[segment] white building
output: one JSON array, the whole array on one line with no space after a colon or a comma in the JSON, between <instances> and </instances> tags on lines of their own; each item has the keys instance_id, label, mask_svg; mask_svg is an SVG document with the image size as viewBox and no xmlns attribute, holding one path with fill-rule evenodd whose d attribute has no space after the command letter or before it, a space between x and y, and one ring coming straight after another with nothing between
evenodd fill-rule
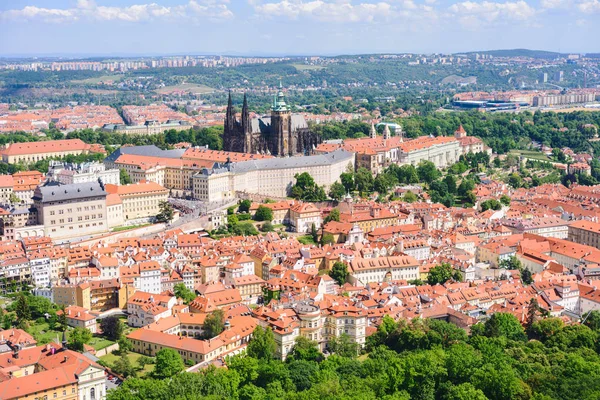
<instances>
[{"instance_id":1,"label":"white building","mask_svg":"<svg viewBox=\"0 0 600 400\"><path fill-rule=\"evenodd\" d=\"M134 327L140 327L145 326L157 321L162 318L165 318L171 315L171 310L176 304L176 300L175 296L168 296L139 291L137 291L127 302L128 324Z\"/></svg>"},{"instance_id":2,"label":"white building","mask_svg":"<svg viewBox=\"0 0 600 400\"><path fill-rule=\"evenodd\" d=\"M94 162L78 164L68 163L64 163L60 161L51 161L48 175L48 179L60 182L64 184L82 183L89 182L96 182L100 180L103 184L109 184L120 185L120 171L117 169L107 169L103 163Z\"/></svg>"},{"instance_id":3,"label":"white building","mask_svg":"<svg viewBox=\"0 0 600 400\"><path fill-rule=\"evenodd\" d=\"M161 269L159 264L155 261L144 261L139 264L140 276L139 281L139 287L136 285L136 289L147 292L157 294L161 293L162 289L161 276Z\"/></svg>"},{"instance_id":4,"label":"white building","mask_svg":"<svg viewBox=\"0 0 600 400\"><path fill-rule=\"evenodd\" d=\"M193 197L206 202L220 201L234 199L237 192L249 193L277 197L286 197L294 184L296 175L305 172L310 174L317 185L324 186L326 190L333 183L340 180L341 174L354 167L354 153L339 149L330 153L311 156L263 159L226 164L218 168L206 169L192 177Z\"/></svg>"},{"instance_id":5,"label":"white building","mask_svg":"<svg viewBox=\"0 0 600 400\"><path fill-rule=\"evenodd\" d=\"M43 251L37 251L29 254L29 259L31 271L31 278L33 286L38 287L50 287L51 270L51 266L50 259L47 253Z\"/></svg>"}]
</instances>

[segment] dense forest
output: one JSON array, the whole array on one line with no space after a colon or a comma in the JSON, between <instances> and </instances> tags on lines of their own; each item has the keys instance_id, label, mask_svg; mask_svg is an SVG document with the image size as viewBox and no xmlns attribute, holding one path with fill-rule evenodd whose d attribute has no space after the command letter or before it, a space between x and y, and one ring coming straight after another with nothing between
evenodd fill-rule
<instances>
[{"instance_id":1,"label":"dense forest","mask_svg":"<svg viewBox=\"0 0 600 400\"><path fill-rule=\"evenodd\" d=\"M367 338L367 345L361 357L356 346L342 336L334 341L331 351L335 354L326 356L319 352L315 343L303 338L297 340L292 352L285 362L274 359L275 342L269 329L258 328L248 345L247 354L226 358L227 368L209 367L197 373L180 373L185 366L176 352L167 364L165 351L157 357L153 373L148 378L135 378L135 366L126 371L130 376L121 387L108 393L108 400L219 399L257 400L268 399L310 399L461 400L511 400L600 399L600 357L598 353L600 322L600 314L594 312L586 321L586 325L566 325L561 318L543 318L536 304L532 301L524 328L513 314L495 313L484 323L473 326L469 337L464 330L444 321L415 319L411 322L396 322L386 315L375 334Z\"/></svg>"}]
</instances>

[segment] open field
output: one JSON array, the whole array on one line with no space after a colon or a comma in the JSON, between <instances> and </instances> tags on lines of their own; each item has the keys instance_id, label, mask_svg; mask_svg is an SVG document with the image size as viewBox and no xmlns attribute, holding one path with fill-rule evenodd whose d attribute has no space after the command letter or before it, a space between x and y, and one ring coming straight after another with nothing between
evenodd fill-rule
<instances>
[{"instance_id":1,"label":"open field","mask_svg":"<svg viewBox=\"0 0 600 400\"><path fill-rule=\"evenodd\" d=\"M199 84L187 83L182 83L184 84L170 86L166 86L162 88L157 90L158 93L163 94L168 94L176 92L188 92L194 94L199 94L210 93L214 91L214 89L204 85Z\"/></svg>"},{"instance_id":2,"label":"open field","mask_svg":"<svg viewBox=\"0 0 600 400\"><path fill-rule=\"evenodd\" d=\"M114 341L109 340L102 337L93 337L91 341L88 344L94 348L96 350L100 350L109 346L115 343Z\"/></svg>"},{"instance_id":3,"label":"open field","mask_svg":"<svg viewBox=\"0 0 600 400\"><path fill-rule=\"evenodd\" d=\"M324 66L313 65L303 64L290 64L293 66L299 71L306 71L317 70L321 70L325 68Z\"/></svg>"},{"instance_id":4,"label":"open field","mask_svg":"<svg viewBox=\"0 0 600 400\"><path fill-rule=\"evenodd\" d=\"M122 80L125 77L122 75L107 75L103 76L96 77L80 80L74 80L70 82L76 84L81 84L85 85L87 84L94 85L103 83L106 84L113 84Z\"/></svg>"},{"instance_id":5,"label":"open field","mask_svg":"<svg viewBox=\"0 0 600 400\"><path fill-rule=\"evenodd\" d=\"M62 339L62 333L63 332L49 329L49 323L40 323L32 322L30 327L26 331L33 336L38 343L38 345L43 344L49 343L56 340L58 338L59 343ZM66 330L67 340L69 336L69 330Z\"/></svg>"},{"instance_id":6,"label":"open field","mask_svg":"<svg viewBox=\"0 0 600 400\"><path fill-rule=\"evenodd\" d=\"M122 356L111 353L99 358L103 361L111 368L117 360ZM138 367L137 360L144 355L138 353L128 352L126 356L134 367ZM143 376L149 374L154 369L154 365L146 365L143 370L138 370L138 376Z\"/></svg>"}]
</instances>

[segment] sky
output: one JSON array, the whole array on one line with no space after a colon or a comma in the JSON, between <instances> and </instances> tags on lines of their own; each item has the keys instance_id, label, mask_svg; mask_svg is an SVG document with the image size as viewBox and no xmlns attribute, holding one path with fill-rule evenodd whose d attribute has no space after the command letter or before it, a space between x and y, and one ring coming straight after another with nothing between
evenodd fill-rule
<instances>
[{"instance_id":1,"label":"sky","mask_svg":"<svg viewBox=\"0 0 600 400\"><path fill-rule=\"evenodd\" d=\"M565 52L600 52L600 0L0 0L0 56L39 56L58 55L69 56L112 55L116 56L194 54L269 55L325 55L410 52L417 53L445 53L520 48Z\"/></svg>"}]
</instances>

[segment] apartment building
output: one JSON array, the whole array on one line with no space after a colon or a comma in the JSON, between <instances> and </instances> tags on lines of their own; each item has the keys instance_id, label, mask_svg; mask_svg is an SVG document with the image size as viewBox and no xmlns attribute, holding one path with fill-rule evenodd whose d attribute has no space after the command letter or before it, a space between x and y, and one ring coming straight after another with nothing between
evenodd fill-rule
<instances>
[{"instance_id":1,"label":"apartment building","mask_svg":"<svg viewBox=\"0 0 600 400\"><path fill-rule=\"evenodd\" d=\"M44 226L45 235L55 240L98 234L107 232L108 226L106 211L106 199L107 193L103 184L96 182L89 183L67 184L52 183L45 186L38 187L33 195L34 205L38 214L38 222Z\"/></svg>"},{"instance_id":2,"label":"apartment building","mask_svg":"<svg viewBox=\"0 0 600 400\"><path fill-rule=\"evenodd\" d=\"M50 258L48 252L44 250L35 251L28 254L30 264L31 278L32 285L38 288L45 288L50 286L51 278L51 271L52 273Z\"/></svg>"},{"instance_id":3,"label":"apartment building","mask_svg":"<svg viewBox=\"0 0 600 400\"><path fill-rule=\"evenodd\" d=\"M52 301L60 306L69 306L71 305L80 307L87 310L92 310L91 304L90 283L86 282L78 284L60 282L52 287Z\"/></svg>"},{"instance_id":4,"label":"apartment building","mask_svg":"<svg viewBox=\"0 0 600 400\"><path fill-rule=\"evenodd\" d=\"M170 316L172 312L172 308L176 305L176 299L174 296L160 295L155 293L151 293L143 291L137 291L127 302L128 324L133 327L140 327L148 325L157 321L162 318Z\"/></svg>"},{"instance_id":5,"label":"apartment building","mask_svg":"<svg viewBox=\"0 0 600 400\"><path fill-rule=\"evenodd\" d=\"M565 94L553 94L534 96L533 99L533 106L537 107L554 106L559 105L572 104L594 102L596 97L595 93L569 93Z\"/></svg>"}]
</instances>

